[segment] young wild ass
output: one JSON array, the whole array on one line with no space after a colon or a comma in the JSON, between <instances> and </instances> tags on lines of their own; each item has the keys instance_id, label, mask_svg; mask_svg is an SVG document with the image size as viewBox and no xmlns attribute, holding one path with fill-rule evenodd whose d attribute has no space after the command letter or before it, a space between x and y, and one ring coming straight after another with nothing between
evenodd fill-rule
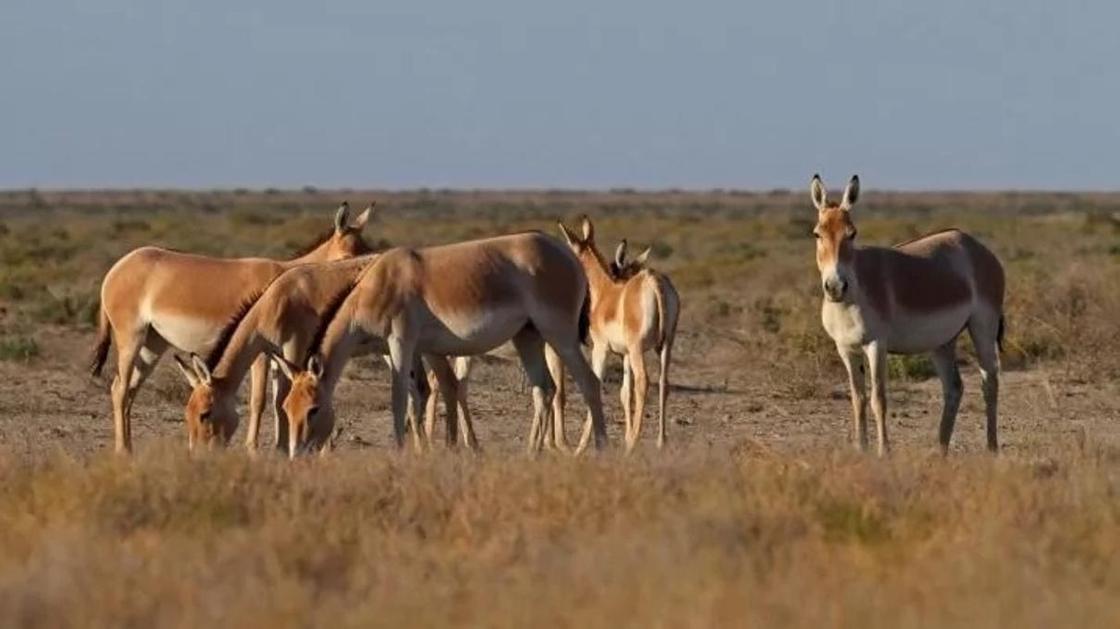
<instances>
[{"instance_id":1,"label":"young wild ass","mask_svg":"<svg viewBox=\"0 0 1120 629\"><path fill-rule=\"evenodd\" d=\"M348 205L344 202L336 213L334 228L306 253L288 261L259 258L223 259L190 254L154 247L143 247L126 254L107 273L102 283L97 340L90 369L94 376L98 376L107 359L110 343L117 347L117 367L111 388L116 453L131 452L131 406L138 390L169 346L187 352L206 354L215 343L222 329L248 297L261 291L274 278L287 269L300 264L353 257L371 251L360 235L369 219L372 205L350 223ZM263 358L254 364L250 400L252 421L258 422L263 409L268 364Z\"/></svg>"},{"instance_id":2,"label":"young wild ass","mask_svg":"<svg viewBox=\"0 0 1120 629\"><path fill-rule=\"evenodd\" d=\"M322 319L329 316L353 286L360 272L379 255L371 254L341 261L305 264L288 270L275 279L260 296L247 302L237 316L228 323L206 360L193 353L189 362L174 356L193 389L184 411L190 446L232 433L238 422L236 410L236 392L242 380L262 353L274 355L281 370L286 376L292 376L291 361L301 361L313 343ZM427 357L434 376L432 383L441 387L446 398L457 402L449 405L449 439L455 439L454 416L456 408L467 408L445 357ZM304 425L291 425L278 408L277 442L279 448L293 455ZM287 396L289 378L279 378L274 386L277 399L282 400ZM466 444L473 448L477 446L468 416L463 416ZM250 420L248 440L255 443L260 425Z\"/></svg>"},{"instance_id":3,"label":"young wild ass","mask_svg":"<svg viewBox=\"0 0 1120 629\"><path fill-rule=\"evenodd\" d=\"M972 236L955 229L937 232L888 248L855 246L856 229L850 214L859 194L859 178L853 175L839 203L829 202L819 174L811 180L811 198L819 214L813 233L816 239L816 258L823 288L822 324L836 345L849 376L856 442L860 449L867 449L866 402L861 354L870 367L871 403L878 429L878 451L881 456L888 452L886 395L887 353L930 353L942 384L944 403L939 434L941 450L947 453L963 389L955 357L956 338L967 328L976 348L986 409L988 450L998 450L997 421L999 350L1004 326L1003 307L1005 281L1003 268L994 254Z\"/></svg>"},{"instance_id":4,"label":"young wild ass","mask_svg":"<svg viewBox=\"0 0 1120 629\"><path fill-rule=\"evenodd\" d=\"M623 356L623 375L621 398L625 418L627 450L633 449L640 435L648 387L644 352L652 348L660 355L659 388L659 427L657 447L663 447L667 438L665 416L671 355L680 309L680 297L667 277L643 266L648 255L648 249L637 257L636 263L625 263L625 243L618 248L613 267L606 262L594 242L594 227L586 215L582 220L582 238L560 223L560 228L569 245L579 259L587 276L590 290L590 334L592 342L592 368L598 377L602 377L608 352L612 351ZM558 419L564 410L562 396L558 395L553 415ZM588 436L586 424L579 448Z\"/></svg>"},{"instance_id":5,"label":"young wild ass","mask_svg":"<svg viewBox=\"0 0 1120 629\"><path fill-rule=\"evenodd\" d=\"M356 286L327 325L320 344L308 359L308 369L293 375L293 384L283 407L290 418L304 418L317 409L311 434L328 434L334 418L330 406L333 389L354 344L367 338L381 343L391 357L394 433L398 446L403 444L407 385L407 370L417 352L445 355L477 355L512 339L533 388L534 415L529 448L535 450L534 436L548 420L554 387L546 365L545 343L552 347L565 367L571 371L590 409L597 448L606 444L599 382L580 352L581 326L587 294L587 280L576 257L560 242L537 231L422 249L393 249L364 270Z\"/></svg>"}]
</instances>

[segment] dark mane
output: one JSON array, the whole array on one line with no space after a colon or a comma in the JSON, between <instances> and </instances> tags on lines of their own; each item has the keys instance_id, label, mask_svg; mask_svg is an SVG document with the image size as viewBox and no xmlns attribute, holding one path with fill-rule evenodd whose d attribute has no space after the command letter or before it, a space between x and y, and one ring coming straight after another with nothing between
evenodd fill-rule
<instances>
[{"instance_id":1,"label":"dark mane","mask_svg":"<svg viewBox=\"0 0 1120 629\"><path fill-rule=\"evenodd\" d=\"M302 257L310 253L327 241L334 235L335 231L332 227L321 233L312 241L307 245L298 249L290 258L292 260Z\"/></svg>"},{"instance_id":2,"label":"dark mane","mask_svg":"<svg viewBox=\"0 0 1120 629\"><path fill-rule=\"evenodd\" d=\"M358 284L358 279L357 277L337 294L332 297L327 307L321 315L319 324L308 350L305 360L319 353L327 330L343 304Z\"/></svg>"},{"instance_id":3,"label":"dark mane","mask_svg":"<svg viewBox=\"0 0 1120 629\"><path fill-rule=\"evenodd\" d=\"M248 313L259 300L267 288L267 286L252 294L241 303L235 313L223 327L218 337L218 341L206 357L206 364L211 370L215 369L237 329Z\"/></svg>"}]
</instances>

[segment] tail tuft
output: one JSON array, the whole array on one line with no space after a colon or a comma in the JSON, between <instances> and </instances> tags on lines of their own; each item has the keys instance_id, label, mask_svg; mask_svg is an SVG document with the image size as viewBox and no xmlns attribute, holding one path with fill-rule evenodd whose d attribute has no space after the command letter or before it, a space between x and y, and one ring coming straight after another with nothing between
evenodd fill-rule
<instances>
[{"instance_id":1,"label":"tail tuft","mask_svg":"<svg viewBox=\"0 0 1120 629\"><path fill-rule=\"evenodd\" d=\"M588 291L581 307L578 324L579 328L579 334L580 342L584 345L589 345L590 317L590 302L591 300L589 291Z\"/></svg>"},{"instance_id":2,"label":"tail tuft","mask_svg":"<svg viewBox=\"0 0 1120 629\"><path fill-rule=\"evenodd\" d=\"M94 377L100 377L104 364L106 363L111 342L110 325L107 315L103 308L99 308L99 318L96 344L92 353L89 368L90 374Z\"/></svg>"}]
</instances>

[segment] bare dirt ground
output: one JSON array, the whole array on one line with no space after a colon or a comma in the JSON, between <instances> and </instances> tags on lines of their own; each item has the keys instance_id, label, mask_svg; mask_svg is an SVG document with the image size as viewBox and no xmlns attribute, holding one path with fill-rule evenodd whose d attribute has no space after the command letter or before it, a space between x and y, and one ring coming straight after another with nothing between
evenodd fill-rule
<instances>
[{"instance_id":1,"label":"bare dirt ground","mask_svg":"<svg viewBox=\"0 0 1120 629\"><path fill-rule=\"evenodd\" d=\"M979 381L968 340L959 343L965 393L949 458L936 453L941 391L928 360L892 356L889 401L892 456L884 461L852 452L846 376L819 322L820 289L809 236L813 215L805 192L478 192L232 191L0 192L0 625L28 627L147 626L755 626L839 627L1116 626L1120 612L1120 389L1120 194L866 192L856 215L862 243L887 244L955 224L989 244L1006 266L1008 331L1003 356L999 457L986 455ZM230 450L187 456L183 412L187 386L167 355L133 406L134 458L115 458L107 381L85 373L101 277L114 260L138 245L153 244L217 255L288 255L327 226L340 198L378 198L381 216L366 232L370 243L424 245L527 229L554 232L556 219L592 215L603 249L625 236L634 251L653 246L652 266L671 276L684 303L671 372L668 450L654 449L655 402L645 418L643 440L634 456L622 455L617 356L610 360L604 389L612 448L601 456L528 458L523 451L532 404L518 365L503 348L476 363L468 397L483 455L396 453L390 444L388 376L381 362L365 356L350 362L335 397L343 436L333 456L291 462L270 453L243 454L244 420ZM574 441L586 406L568 385L568 437Z\"/></svg>"}]
</instances>

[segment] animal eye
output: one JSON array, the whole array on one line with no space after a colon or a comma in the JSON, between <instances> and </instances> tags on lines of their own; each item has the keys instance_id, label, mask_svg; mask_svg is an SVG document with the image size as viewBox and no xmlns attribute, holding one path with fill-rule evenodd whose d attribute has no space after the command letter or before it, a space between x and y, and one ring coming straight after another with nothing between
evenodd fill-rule
<instances>
[{"instance_id":1,"label":"animal eye","mask_svg":"<svg viewBox=\"0 0 1120 629\"><path fill-rule=\"evenodd\" d=\"M312 406L308 411L308 415L309 417L313 417L317 414L319 410L319 406Z\"/></svg>"},{"instance_id":2,"label":"animal eye","mask_svg":"<svg viewBox=\"0 0 1120 629\"><path fill-rule=\"evenodd\" d=\"M820 233L815 229L814 230L810 232L810 237L811 236L816 239L820 239L821 237Z\"/></svg>"},{"instance_id":3,"label":"animal eye","mask_svg":"<svg viewBox=\"0 0 1120 629\"><path fill-rule=\"evenodd\" d=\"M210 411L206 411L200 414L200 419L203 421L207 421L209 420L211 416L211 412Z\"/></svg>"},{"instance_id":4,"label":"animal eye","mask_svg":"<svg viewBox=\"0 0 1120 629\"><path fill-rule=\"evenodd\" d=\"M850 240L855 239L856 235L857 237L858 231L853 227L848 230L847 238Z\"/></svg>"}]
</instances>

